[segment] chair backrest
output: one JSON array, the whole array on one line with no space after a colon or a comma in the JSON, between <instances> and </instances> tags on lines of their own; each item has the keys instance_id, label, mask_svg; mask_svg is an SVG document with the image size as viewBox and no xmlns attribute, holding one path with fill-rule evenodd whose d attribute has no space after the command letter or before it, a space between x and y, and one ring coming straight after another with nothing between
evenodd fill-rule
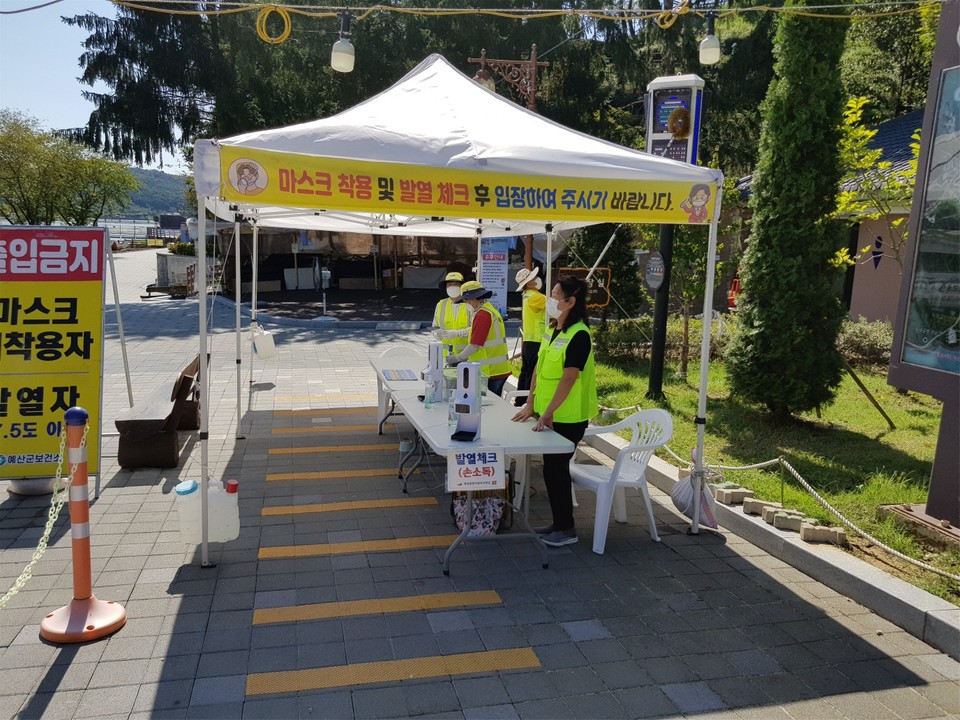
<instances>
[{"instance_id":1,"label":"chair backrest","mask_svg":"<svg viewBox=\"0 0 960 720\"><path fill-rule=\"evenodd\" d=\"M673 424L671 416L662 409L639 410L622 423L632 428L632 436L629 446L621 450L613 471L613 479L617 482L628 482L638 479L645 469L656 449L667 443L672 436Z\"/></svg>"},{"instance_id":2,"label":"chair backrest","mask_svg":"<svg viewBox=\"0 0 960 720\"><path fill-rule=\"evenodd\" d=\"M503 397L506 401L510 403L514 402L516 398L522 398L526 399L529 395L529 390L516 390L507 392Z\"/></svg>"},{"instance_id":3,"label":"chair backrest","mask_svg":"<svg viewBox=\"0 0 960 720\"><path fill-rule=\"evenodd\" d=\"M388 347L381 353L380 357L396 356L399 357L401 356L424 357L417 349L403 345L393 345Z\"/></svg>"}]
</instances>

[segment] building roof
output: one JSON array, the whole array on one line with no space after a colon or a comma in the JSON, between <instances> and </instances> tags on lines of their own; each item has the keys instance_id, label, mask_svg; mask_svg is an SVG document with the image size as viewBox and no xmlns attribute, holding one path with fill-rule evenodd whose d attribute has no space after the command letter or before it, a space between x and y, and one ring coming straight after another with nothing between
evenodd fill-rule
<instances>
[{"instance_id":1,"label":"building roof","mask_svg":"<svg viewBox=\"0 0 960 720\"><path fill-rule=\"evenodd\" d=\"M901 116L883 122L875 126L877 132L868 144L871 149L882 149L880 162L891 162L890 167L884 172L888 174L905 171L913 157L911 146L913 133L921 128L923 121L923 109L918 109ZM753 174L741 178L734 187L745 199L751 193ZM844 190L854 190L857 186L857 180L851 180L842 186Z\"/></svg>"}]
</instances>

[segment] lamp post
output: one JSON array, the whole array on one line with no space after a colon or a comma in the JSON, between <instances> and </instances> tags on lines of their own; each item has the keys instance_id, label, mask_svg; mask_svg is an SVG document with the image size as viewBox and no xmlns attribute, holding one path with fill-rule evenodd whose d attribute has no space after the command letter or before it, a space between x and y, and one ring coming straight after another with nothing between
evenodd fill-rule
<instances>
[{"instance_id":1,"label":"lamp post","mask_svg":"<svg viewBox=\"0 0 960 720\"><path fill-rule=\"evenodd\" d=\"M529 60L512 60L492 59L486 58L486 50L482 48L480 58L468 58L469 63L480 64L480 68L474 77L476 81L491 90L495 89L495 81L491 73L495 74L517 90L520 96L524 99L529 110L536 112L537 68L549 66L549 62L537 61L537 45L532 44Z\"/></svg>"},{"instance_id":2,"label":"lamp post","mask_svg":"<svg viewBox=\"0 0 960 720\"><path fill-rule=\"evenodd\" d=\"M527 109L537 113L536 97L538 68L549 66L549 62L537 61L537 45L532 43L529 60L508 60L487 58L485 49L481 49L480 58L468 58L468 62L481 65L473 79L491 91L495 91L496 81L493 76L494 73L512 86L526 103ZM524 267L529 270L533 267L533 236L526 236L525 243Z\"/></svg>"}]
</instances>

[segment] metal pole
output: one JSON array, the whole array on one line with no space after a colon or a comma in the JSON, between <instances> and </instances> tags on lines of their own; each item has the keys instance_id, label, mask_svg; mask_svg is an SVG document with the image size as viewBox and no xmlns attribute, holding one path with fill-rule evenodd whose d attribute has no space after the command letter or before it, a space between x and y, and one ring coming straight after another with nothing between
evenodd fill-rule
<instances>
[{"instance_id":1,"label":"metal pole","mask_svg":"<svg viewBox=\"0 0 960 720\"><path fill-rule=\"evenodd\" d=\"M207 357L207 336L206 313L207 282L205 240L206 236L206 196L198 196L199 214L198 221L199 243L197 250L198 265L199 339L201 360L198 375L198 383L200 388L201 420L200 434L201 462L201 567L211 567L209 560L208 525L208 440L210 391L209 386L209 365L202 360Z\"/></svg>"},{"instance_id":2,"label":"metal pole","mask_svg":"<svg viewBox=\"0 0 960 720\"><path fill-rule=\"evenodd\" d=\"M706 269L706 283L703 308L700 368L700 379L697 416L695 420L697 435L697 447L693 474L694 506L693 521L690 534L699 534L700 507L704 466L703 458L704 454L706 415L707 390L710 355L714 284L716 269L716 255L718 228L721 209L723 181L721 177L717 183L717 192L714 216L710 225Z\"/></svg>"},{"instance_id":3,"label":"metal pole","mask_svg":"<svg viewBox=\"0 0 960 720\"><path fill-rule=\"evenodd\" d=\"M234 243L235 265L235 323L236 327L235 338L236 378L236 439L243 439L240 428L241 420L241 394L242 380L241 376L242 352L241 333L242 329L241 314L241 264L240 253L241 249L240 230L240 224L243 218L238 213L235 217L235 239Z\"/></svg>"},{"instance_id":4,"label":"metal pole","mask_svg":"<svg viewBox=\"0 0 960 720\"><path fill-rule=\"evenodd\" d=\"M655 295L650 373L646 398L654 400L661 400L665 397L662 391L667 322L669 306L669 296L672 262L672 255L674 235L674 225L660 225L659 246L659 252L663 258L664 268L663 281Z\"/></svg>"},{"instance_id":5,"label":"metal pole","mask_svg":"<svg viewBox=\"0 0 960 720\"><path fill-rule=\"evenodd\" d=\"M257 296L258 274L258 227L255 221L252 223L253 229L252 252L253 256L252 271L252 276L251 325L257 323ZM251 337L250 350L250 354L251 374L249 384L252 385L254 381L252 374L254 352L252 339Z\"/></svg>"},{"instance_id":6,"label":"metal pole","mask_svg":"<svg viewBox=\"0 0 960 720\"><path fill-rule=\"evenodd\" d=\"M120 340L122 357L128 393L129 406L133 407L134 403L130 373L119 297L113 252L109 238L109 234L107 234L107 248L115 306L115 312L117 321ZM95 497L99 497L99 473L97 476L97 490Z\"/></svg>"}]
</instances>

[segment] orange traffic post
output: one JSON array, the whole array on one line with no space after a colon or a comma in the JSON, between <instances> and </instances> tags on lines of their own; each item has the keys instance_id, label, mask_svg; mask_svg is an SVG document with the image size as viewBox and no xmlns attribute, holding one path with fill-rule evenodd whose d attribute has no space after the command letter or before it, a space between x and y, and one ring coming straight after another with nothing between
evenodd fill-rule
<instances>
[{"instance_id":1,"label":"orange traffic post","mask_svg":"<svg viewBox=\"0 0 960 720\"><path fill-rule=\"evenodd\" d=\"M65 412L68 462L73 471L69 492L69 509L71 524L74 599L67 605L46 615L40 625L40 637L52 642L71 643L90 641L113 633L125 624L126 612L123 606L115 602L96 599L92 591L87 459L87 449L83 441L85 428L89 418L87 411L79 407L72 407Z\"/></svg>"}]
</instances>

